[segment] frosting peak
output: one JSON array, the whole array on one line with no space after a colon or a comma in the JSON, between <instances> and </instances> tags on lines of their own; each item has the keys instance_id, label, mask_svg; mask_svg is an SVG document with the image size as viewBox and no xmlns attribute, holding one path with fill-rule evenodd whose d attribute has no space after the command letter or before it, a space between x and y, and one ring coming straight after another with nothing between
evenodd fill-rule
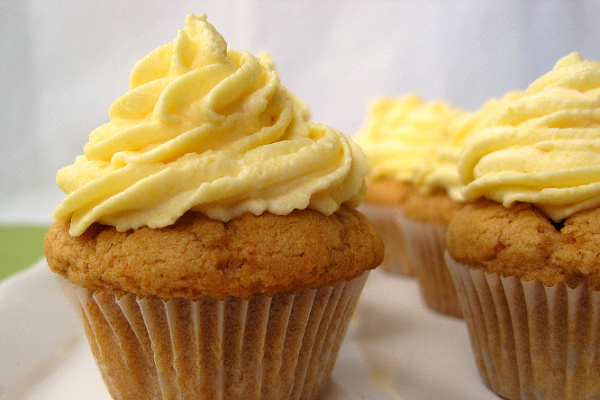
<instances>
[{"instance_id":1,"label":"frosting peak","mask_svg":"<svg viewBox=\"0 0 600 400\"><path fill-rule=\"evenodd\" d=\"M77 157L74 164L61 169L57 175L57 184L68 195L54 212L54 219L71 220L71 235L80 235L94 222L112 225L121 231L146 225L153 228L170 225L188 210L200 211L212 218L228 221L246 212L286 214L295 209L311 208L326 214L336 211L343 202L355 207L363 197L366 164L359 147L335 129L309 121L307 109L281 85L273 63L267 55L255 56L247 52L228 49L225 40L206 19L206 15L190 15L175 41L161 46L136 63L130 76L130 90L112 104L109 110L110 121L92 132L81 156Z\"/></svg>"}]
</instances>

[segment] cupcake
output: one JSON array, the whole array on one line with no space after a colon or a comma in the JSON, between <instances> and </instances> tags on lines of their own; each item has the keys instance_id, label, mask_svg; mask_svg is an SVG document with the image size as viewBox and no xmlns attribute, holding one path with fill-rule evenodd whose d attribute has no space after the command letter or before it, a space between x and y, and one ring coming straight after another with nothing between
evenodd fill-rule
<instances>
[{"instance_id":1,"label":"cupcake","mask_svg":"<svg viewBox=\"0 0 600 400\"><path fill-rule=\"evenodd\" d=\"M81 156L57 173L58 186L68 194L52 214L56 220L44 239L46 257L80 317L102 376L113 399L316 399L332 369L352 313L369 271L382 263L383 244L370 222L355 209L364 195L366 164L360 148L336 129L309 121L306 108L282 86L270 58L231 49L203 15L189 14L175 41L161 46L136 63L130 76L130 90L110 106L110 121L92 132Z\"/></svg>"},{"instance_id":2,"label":"cupcake","mask_svg":"<svg viewBox=\"0 0 600 400\"><path fill-rule=\"evenodd\" d=\"M426 102L414 94L396 99L378 99L371 107L367 122L358 135L356 140L364 149L369 167L367 179L368 185L366 201L361 207L379 229L386 244L386 257L383 265L389 270L417 277L421 288L421 293L428 307L442 314L460 316L460 308L451 279L446 269L444 258L445 229L449 220L461 206L460 200L449 197L453 194L460 196L458 175L456 171L456 163L452 164L452 156L456 151L451 143L460 130L467 129L473 117L442 102Z\"/></svg>"},{"instance_id":3,"label":"cupcake","mask_svg":"<svg viewBox=\"0 0 600 400\"><path fill-rule=\"evenodd\" d=\"M389 272L405 276L415 276L419 260L414 260L408 248L408 239L403 225L405 218L405 205L418 195L413 172L416 165L423 163L430 157L436 144L445 139L448 128L457 111L442 102L426 102L418 95L408 95L397 98L384 97L373 100L370 105L366 121L357 133L356 140L365 152L369 169L367 176L367 196L360 209L371 219L386 243L386 254L382 268Z\"/></svg>"},{"instance_id":4,"label":"cupcake","mask_svg":"<svg viewBox=\"0 0 600 400\"><path fill-rule=\"evenodd\" d=\"M600 343L600 182L600 63L583 60L577 52L558 60L552 70L531 83L522 95L510 102L497 114L489 127L472 133L468 139L459 163L459 174L465 184L464 193L469 202L450 222L447 233L447 264L455 281L480 375L486 385L500 396L511 399L591 399L600 397L600 358L596 350Z\"/></svg>"}]
</instances>

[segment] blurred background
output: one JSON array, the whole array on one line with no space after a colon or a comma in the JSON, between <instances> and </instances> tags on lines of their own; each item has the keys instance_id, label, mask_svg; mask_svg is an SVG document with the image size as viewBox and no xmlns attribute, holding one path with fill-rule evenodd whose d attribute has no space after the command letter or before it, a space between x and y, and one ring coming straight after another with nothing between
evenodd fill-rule
<instances>
[{"instance_id":1,"label":"blurred background","mask_svg":"<svg viewBox=\"0 0 600 400\"><path fill-rule=\"evenodd\" d=\"M310 106L313 120L331 125L352 136L364 121L369 101L377 96L397 96L415 92L428 100L443 100L466 110L475 110L488 98L497 97L512 89L524 88L533 80L551 69L558 58L577 50L587 59L600 60L600 2L577 0L520 1L516 0L255 0L222 1L214 0L178 1L154 0L0 0L0 87L2 91L0 98L0 224L42 226L40 233L52 222L51 213L63 197L55 182L56 170L73 162L93 129L108 121L108 106L128 89L128 76L135 62L157 47L174 39L189 12L206 12L209 20L225 38L231 48L258 53L266 50L272 55L284 86Z\"/></svg>"}]
</instances>

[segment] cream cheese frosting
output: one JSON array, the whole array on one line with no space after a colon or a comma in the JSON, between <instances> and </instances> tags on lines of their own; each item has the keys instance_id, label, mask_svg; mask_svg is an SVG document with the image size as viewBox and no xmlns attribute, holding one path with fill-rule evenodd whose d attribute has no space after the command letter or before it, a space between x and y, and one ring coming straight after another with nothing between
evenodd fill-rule
<instances>
[{"instance_id":1,"label":"cream cheese frosting","mask_svg":"<svg viewBox=\"0 0 600 400\"><path fill-rule=\"evenodd\" d=\"M456 125L456 121L467 114L440 101L425 102L418 95L407 95L397 98L380 98L373 100L369 108L368 118L357 134L356 141L365 152L369 169L369 179L390 178L400 182L407 182L415 185L422 194L429 194L438 188L450 187L458 178L453 169L445 169L445 155L440 153L445 147L452 130Z\"/></svg>"},{"instance_id":2,"label":"cream cheese frosting","mask_svg":"<svg viewBox=\"0 0 600 400\"><path fill-rule=\"evenodd\" d=\"M84 148L84 154L77 157L74 163L57 172L57 184L67 195L52 215L57 220L71 220L70 233L75 236L80 235L94 222L115 226L120 231L146 226L156 228L170 225L188 210L199 211L212 218L227 221L249 212L257 215L267 212L283 215L297 209L311 208L329 216L343 204L356 207L364 197L366 164L362 150L342 133L330 127L309 121L307 108L282 86L274 66L268 55L255 56L247 52L229 49L224 39L206 19L206 15L190 14L175 40L158 48L136 63L130 76L130 90L112 104L109 110L110 121L94 130Z\"/></svg>"},{"instance_id":3,"label":"cream cheese frosting","mask_svg":"<svg viewBox=\"0 0 600 400\"><path fill-rule=\"evenodd\" d=\"M584 60L579 53L572 53L559 60L551 71L531 83L522 95L511 101L494 115L489 127L474 132L466 142L459 164L459 174L465 186L464 191L465 198L469 200L485 197L509 207L516 202L529 202L545 212L553 220L558 222L578 212L600 206L600 62Z\"/></svg>"}]
</instances>

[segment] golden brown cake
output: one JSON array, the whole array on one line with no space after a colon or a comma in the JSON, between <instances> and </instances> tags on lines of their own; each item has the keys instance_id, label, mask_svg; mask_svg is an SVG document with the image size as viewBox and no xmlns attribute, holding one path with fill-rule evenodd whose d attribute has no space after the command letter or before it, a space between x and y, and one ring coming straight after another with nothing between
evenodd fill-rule
<instances>
[{"instance_id":1,"label":"golden brown cake","mask_svg":"<svg viewBox=\"0 0 600 400\"><path fill-rule=\"evenodd\" d=\"M383 261L384 246L371 223L356 210L365 194L366 162L358 146L336 129L310 121L306 107L283 87L270 58L227 48L227 43L203 15L190 14L175 41L161 46L136 63L130 77L130 90L110 106L110 121L92 132L81 156L57 173L57 184L67 195L53 213L55 220L44 241L46 257L79 316L107 388L114 400L237 399L316 399L333 368L351 316L369 272Z\"/></svg>"},{"instance_id":2,"label":"golden brown cake","mask_svg":"<svg viewBox=\"0 0 600 400\"><path fill-rule=\"evenodd\" d=\"M465 210L457 214L451 224L447 237L447 244L454 259L464 264L483 269L492 274L519 276L525 281L537 280L549 287L562 283L571 288L575 288L584 282L594 290L600 290L600 209L596 208L578 213L557 224L552 221L538 209L529 203L517 203L509 208L487 200L480 200L465 206Z\"/></svg>"},{"instance_id":3,"label":"golden brown cake","mask_svg":"<svg viewBox=\"0 0 600 400\"><path fill-rule=\"evenodd\" d=\"M487 128L474 133L468 140L458 165L466 199L472 202L459 211L449 225L447 235L447 263L456 285L470 336L476 363L484 383L497 394L507 399L591 399L600 397L600 358L595 350L600 342L600 223L600 158L599 79L600 63L583 60L577 52L558 60L552 71L533 81L521 96L508 103Z\"/></svg>"},{"instance_id":4,"label":"golden brown cake","mask_svg":"<svg viewBox=\"0 0 600 400\"><path fill-rule=\"evenodd\" d=\"M108 290L117 293L133 293L140 297L153 296L169 299L178 297L192 299L208 296L221 300L228 296L247 298L253 294L260 293L270 296L280 292L291 292L306 288L335 285L343 280L350 280L377 266L381 255L382 245L372 226L361 213L343 206L339 211L327 217L313 210L295 210L290 214L282 216L266 213L259 216L247 214L227 222L214 220L196 212L188 212L173 225L156 229L145 227L125 232L117 232L114 227L94 224L78 237L69 235L69 222L56 221L45 237L45 251L48 263L52 270L66 277L71 281L92 291Z\"/></svg>"}]
</instances>

